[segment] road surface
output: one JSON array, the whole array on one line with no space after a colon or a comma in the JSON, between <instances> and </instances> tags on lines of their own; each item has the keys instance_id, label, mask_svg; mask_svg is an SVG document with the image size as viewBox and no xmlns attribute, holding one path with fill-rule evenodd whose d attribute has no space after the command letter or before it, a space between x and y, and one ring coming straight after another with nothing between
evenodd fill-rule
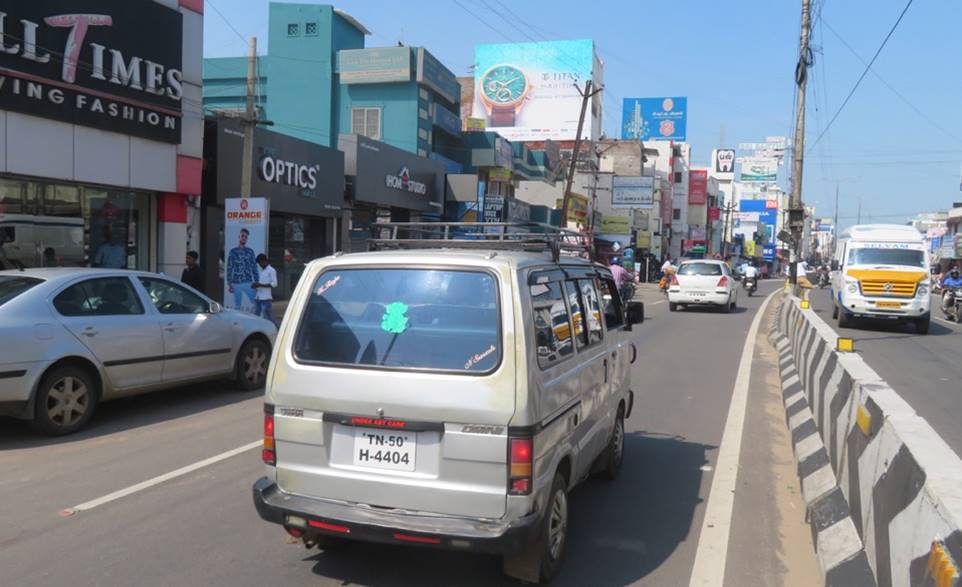
<instances>
[{"instance_id":1,"label":"road surface","mask_svg":"<svg viewBox=\"0 0 962 587\"><path fill-rule=\"evenodd\" d=\"M498 558L398 546L351 544L325 553L289 543L282 529L259 520L252 505L250 486L264 471L255 447L261 433L262 401L259 393L237 393L226 385L183 388L104 404L88 430L68 438L49 439L31 435L23 423L0 420L0 492L4 497L0 538L0 563L5 583L20 585L268 585L487 585L516 584L502 577ZM698 310L670 313L661 295L646 287L638 295L647 301L648 320L634 331L640 355L633 374L637 396L635 412L627 423L626 456L622 477L615 484L591 479L574 491L567 557L555 585L688 585L698 550L726 553L721 564L701 568L711 584L747 585L816 584L820 582L784 422L772 352L763 334L745 346L746 336L763 297L741 299L741 309L732 315ZM744 346L753 358L746 398L741 450L734 452L737 484L716 497L709 495ZM721 512L729 501L731 517L710 529L720 538L700 541L707 502ZM773 291L779 284L764 282L759 295ZM86 502L91 509L73 512L69 508Z\"/></svg>"},{"instance_id":2,"label":"road surface","mask_svg":"<svg viewBox=\"0 0 962 587\"><path fill-rule=\"evenodd\" d=\"M962 325L946 320L940 309L940 300L934 296L932 300L932 320L929 335L918 335L913 327L889 321L859 320L853 328L838 329L837 321L831 318L832 303L830 288L821 290L815 290L812 299L815 312L837 331L855 340L856 351L882 378L926 420L957 454L962 455L962 430L958 425L962 415Z\"/></svg>"}]
</instances>

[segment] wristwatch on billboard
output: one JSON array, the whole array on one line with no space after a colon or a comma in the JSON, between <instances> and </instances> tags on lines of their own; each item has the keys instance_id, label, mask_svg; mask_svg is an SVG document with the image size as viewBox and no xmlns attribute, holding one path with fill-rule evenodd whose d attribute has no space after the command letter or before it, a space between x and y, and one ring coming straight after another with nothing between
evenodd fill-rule
<instances>
[{"instance_id":1,"label":"wristwatch on billboard","mask_svg":"<svg viewBox=\"0 0 962 587\"><path fill-rule=\"evenodd\" d=\"M491 67L481 76L481 100L488 112L493 127L510 127L515 125L515 119L523 104L530 90L530 84L523 71L514 65L506 64L499 64Z\"/></svg>"}]
</instances>

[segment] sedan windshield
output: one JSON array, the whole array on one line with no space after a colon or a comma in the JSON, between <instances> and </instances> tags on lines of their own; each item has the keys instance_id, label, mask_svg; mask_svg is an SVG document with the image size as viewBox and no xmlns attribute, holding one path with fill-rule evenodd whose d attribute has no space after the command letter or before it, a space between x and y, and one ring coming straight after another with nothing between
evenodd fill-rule
<instances>
[{"instance_id":1,"label":"sedan windshield","mask_svg":"<svg viewBox=\"0 0 962 587\"><path fill-rule=\"evenodd\" d=\"M683 263L679 270L679 275L698 276L718 276L722 275L722 269L720 264L714 263Z\"/></svg>"},{"instance_id":2,"label":"sedan windshield","mask_svg":"<svg viewBox=\"0 0 962 587\"><path fill-rule=\"evenodd\" d=\"M493 276L479 272L446 270L377 268L327 271L319 276L315 283L296 336L295 356L300 361L373 367L429 369L482 373L492 370L500 361L499 320L496 283Z\"/></svg>"},{"instance_id":3,"label":"sedan windshield","mask_svg":"<svg viewBox=\"0 0 962 587\"><path fill-rule=\"evenodd\" d=\"M923 268L926 266L924 252L920 250L885 248L857 248L849 250L848 265L883 265L906 266Z\"/></svg>"},{"instance_id":4,"label":"sedan windshield","mask_svg":"<svg viewBox=\"0 0 962 587\"><path fill-rule=\"evenodd\" d=\"M43 282L43 280L37 278L22 276L0 276L0 306L11 300L31 288Z\"/></svg>"}]
</instances>

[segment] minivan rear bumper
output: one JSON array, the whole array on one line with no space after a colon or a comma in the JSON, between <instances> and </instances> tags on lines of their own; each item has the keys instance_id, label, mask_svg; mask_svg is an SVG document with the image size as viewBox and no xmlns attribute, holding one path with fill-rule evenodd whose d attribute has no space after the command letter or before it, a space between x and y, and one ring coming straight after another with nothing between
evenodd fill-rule
<instances>
[{"instance_id":1,"label":"minivan rear bumper","mask_svg":"<svg viewBox=\"0 0 962 587\"><path fill-rule=\"evenodd\" d=\"M309 525L303 529L306 534L314 533L370 542L411 545L499 554L514 554L535 539L540 527L541 514L537 511L512 521L486 520L403 513L306 497L284 492L269 477L262 477L253 485L253 497L256 510L262 519L289 527L287 516L297 516L305 520L323 524L321 528Z\"/></svg>"}]
</instances>

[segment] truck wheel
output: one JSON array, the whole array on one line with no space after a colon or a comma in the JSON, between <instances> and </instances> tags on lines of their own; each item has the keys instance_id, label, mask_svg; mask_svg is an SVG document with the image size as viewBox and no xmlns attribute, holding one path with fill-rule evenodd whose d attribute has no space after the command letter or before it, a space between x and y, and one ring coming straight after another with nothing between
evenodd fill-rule
<instances>
[{"instance_id":1,"label":"truck wheel","mask_svg":"<svg viewBox=\"0 0 962 587\"><path fill-rule=\"evenodd\" d=\"M568 528L568 499L565 478L557 472L552 484L547 503L541 522L541 528L537 539L516 555L503 557L503 572L509 576L531 583L549 582L555 575L562 563Z\"/></svg>"},{"instance_id":2,"label":"truck wheel","mask_svg":"<svg viewBox=\"0 0 962 587\"><path fill-rule=\"evenodd\" d=\"M852 318L843 310L839 309L837 317L838 319L838 328L847 328L851 327Z\"/></svg>"},{"instance_id":3,"label":"truck wheel","mask_svg":"<svg viewBox=\"0 0 962 587\"><path fill-rule=\"evenodd\" d=\"M669 311L672 312L673 312L677 311L678 307L677 303L669 302Z\"/></svg>"},{"instance_id":4,"label":"truck wheel","mask_svg":"<svg viewBox=\"0 0 962 587\"><path fill-rule=\"evenodd\" d=\"M930 325L930 316L925 318L917 319L915 322L915 326L918 333L924 335L929 333Z\"/></svg>"}]
</instances>

